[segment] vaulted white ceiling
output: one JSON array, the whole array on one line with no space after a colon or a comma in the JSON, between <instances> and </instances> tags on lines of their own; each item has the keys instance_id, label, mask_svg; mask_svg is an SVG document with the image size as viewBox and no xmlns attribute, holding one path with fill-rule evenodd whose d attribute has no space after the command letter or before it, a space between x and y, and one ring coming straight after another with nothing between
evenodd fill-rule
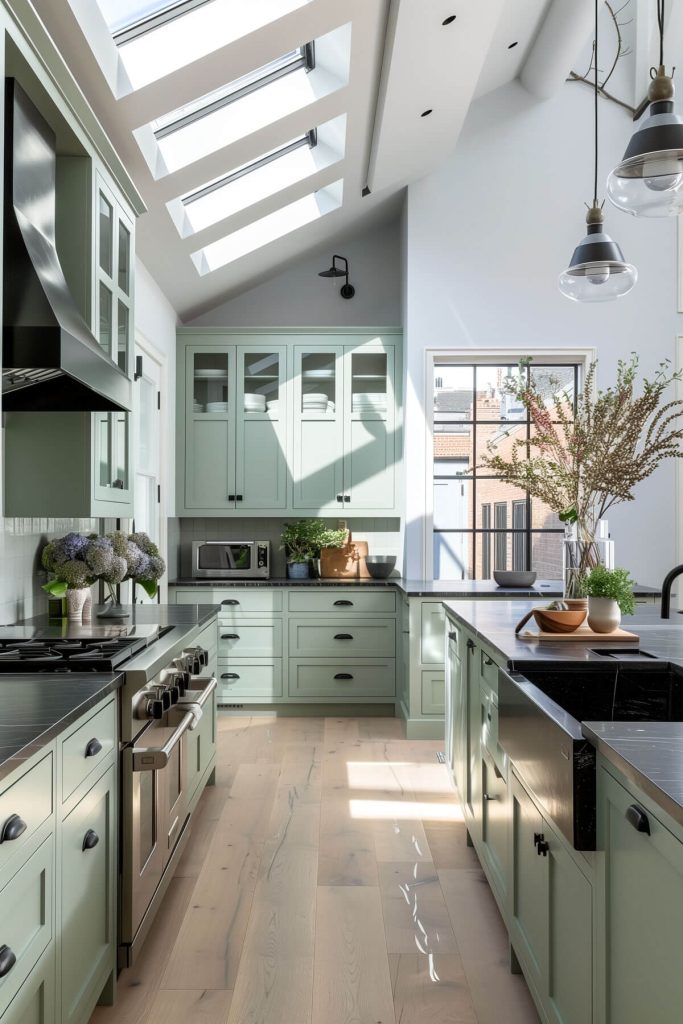
<instances>
[{"instance_id":1,"label":"vaulted white ceiling","mask_svg":"<svg viewBox=\"0 0 683 1024\"><path fill-rule=\"evenodd\" d=\"M138 253L184 320L203 313L329 240L331 253L337 235L395 205L388 201L411 181L424 175L452 152L471 100L517 77L553 0L430 0L274 0L184 0L193 10L118 47L111 33L130 7L161 9L159 0L33 0L36 8L127 167L148 208L138 224ZM250 91L249 76L282 57L297 62L302 47L315 42L315 69L294 71L262 90ZM217 113L199 123L191 118L198 98L209 104L218 95ZM283 147L291 147L281 162L265 164L244 175L245 167ZM164 137L164 127L172 113L188 127ZM221 106L220 97L229 84L238 100ZM304 135L317 128L317 146L309 150ZM230 175L226 188L212 188Z\"/></svg>"}]
</instances>

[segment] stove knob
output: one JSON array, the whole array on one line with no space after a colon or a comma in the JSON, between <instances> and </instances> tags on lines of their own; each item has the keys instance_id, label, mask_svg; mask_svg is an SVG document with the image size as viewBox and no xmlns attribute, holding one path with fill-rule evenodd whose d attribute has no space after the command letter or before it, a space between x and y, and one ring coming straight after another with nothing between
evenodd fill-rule
<instances>
[{"instance_id":1,"label":"stove knob","mask_svg":"<svg viewBox=\"0 0 683 1024\"><path fill-rule=\"evenodd\" d=\"M175 705L179 701L180 697L180 692L179 687L175 685L168 686L167 691L170 697L170 701L171 705Z\"/></svg>"},{"instance_id":2,"label":"stove knob","mask_svg":"<svg viewBox=\"0 0 683 1024\"><path fill-rule=\"evenodd\" d=\"M209 655L207 650L201 648L200 654L201 665L205 667L208 666L209 659Z\"/></svg>"},{"instance_id":3,"label":"stove knob","mask_svg":"<svg viewBox=\"0 0 683 1024\"><path fill-rule=\"evenodd\" d=\"M163 702L159 699L153 699L147 701L145 709L148 717L151 719L158 720L162 718L164 713L164 709Z\"/></svg>"},{"instance_id":4,"label":"stove knob","mask_svg":"<svg viewBox=\"0 0 683 1024\"><path fill-rule=\"evenodd\" d=\"M158 698L161 702L164 711L167 711L171 706L172 702L172 698L170 693L167 688L159 693Z\"/></svg>"}]
</instances>

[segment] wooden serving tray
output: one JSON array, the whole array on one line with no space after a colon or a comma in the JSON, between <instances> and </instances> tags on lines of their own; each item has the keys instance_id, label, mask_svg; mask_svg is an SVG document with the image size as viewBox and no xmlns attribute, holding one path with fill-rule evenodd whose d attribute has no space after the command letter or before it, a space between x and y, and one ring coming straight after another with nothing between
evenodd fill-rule
<instances>
[{"instance_id":1,"label":"wooden serving tray","mask_svg":"<svg viewBox=\"0 0 683 1024\"><path fill-rule=\"evenodd\" d=\"M548 640L554 642L576 641L587 642L626 642L639 641L641 637L620 627L610 633L596 633L586 625L583 625L571 633L554 633L542 631L524 630L517 634L519 639L530 640Z\"/></svg>"}]
</instances>

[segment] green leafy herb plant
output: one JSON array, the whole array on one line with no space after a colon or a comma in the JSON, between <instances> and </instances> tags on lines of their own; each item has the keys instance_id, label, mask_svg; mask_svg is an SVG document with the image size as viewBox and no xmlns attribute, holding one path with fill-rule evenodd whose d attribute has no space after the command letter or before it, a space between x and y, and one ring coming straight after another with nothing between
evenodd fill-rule
<instances>
[{"instance_id":1,"label":"green leafy herb plant","mask_svg":"<svg viewBox=\"0 0 683 1024\"><path fill-rule=\"evenodd\" d=\"M581 589L583 596L588 597L609 599L616 601L623 615L631 615L635 610L635 601L633 593L634 582L626 569L618 569L610 570L601 565L596 565L581 581Z\"/></svg>"}]
</instances>

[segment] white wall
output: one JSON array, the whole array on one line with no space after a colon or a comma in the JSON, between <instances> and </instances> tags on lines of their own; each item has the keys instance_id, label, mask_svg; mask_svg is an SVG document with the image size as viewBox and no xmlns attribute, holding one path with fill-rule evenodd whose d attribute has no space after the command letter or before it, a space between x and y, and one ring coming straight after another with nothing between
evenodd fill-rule
<instances>
[{"instance_id":1,"label":"white wall","mask_svg":"<svg viewBox=\"0 0 683 1024\"><path fill-rule=\"evenodd\" d=\"M212 326L399 326L402 322L401 299L401 238L398 218L335 244L333 240L325 247L292 264L276 276L189 322L193 325ZM345 256L350 262L350 281L357 290L352 300L344 300L338 292L344 279L323 279L318 277L318 272L331 266L333 252Z\"/></svg>"},{"instance_id":2,"label":"white wall","mask_svg":"<svg viewBox=\"0 0 683 1024\"><path fill-rule=\"evenodd\" d=\"M474 103L454 157L433 174L408 188L406 220L406 462L407 576L422 574L425 461L425 349L440 346L457 350L505 346L522 353L532 347L597 347L600 383L613 381L616 359L638 350L642 368L651 373L663 358L675 359L676 334L683 329L677 310L676 225L672 219L641 220L624 215L606 205L607 229L639 271L637 289L617 302L588 305L573 304L558 292L557 279L584 233L585 202L590 202L592 189L591 92L581 84L567 84L556 98L542 104L532 98L516 82ZM639 488L636 502L614 510L609 516L619 564L628 567L640 582L656 585L675 561L675 467L670 463ZM601 172L604 178L621 156L633 127L629 115L612 103L601 102Z\"/></svg>"}]
</instances>

